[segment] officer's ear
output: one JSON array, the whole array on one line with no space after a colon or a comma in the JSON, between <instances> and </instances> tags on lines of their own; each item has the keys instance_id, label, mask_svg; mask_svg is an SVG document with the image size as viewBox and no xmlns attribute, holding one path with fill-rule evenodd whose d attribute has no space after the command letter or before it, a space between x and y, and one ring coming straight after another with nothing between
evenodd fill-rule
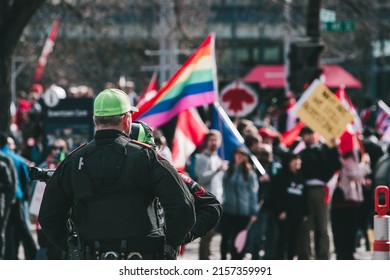
<instances>
[{"instance_id":1,"label":"officer's ear","mask_svg":"<svg viewBox=\"0 0 390 280\"><path fill-rule=\"evenodd\" d=\"M133 123L133 118L131 114L132 114L132 112L128 112L126 115L127 120L127 124L130 128L131 126L132 121Z\"/></svg>"},{"instance_id":2,"label":"officer's ear","mask_svg":"<svg viewBox=\"0 0 390 280\"><path fill-rule=\"evenodd\" d=\"M122 120L123 121L126 128L130 129L132 121L132 119L131 112L127 112L129 113L126 113Z\"/></svg>"}]
</instances>

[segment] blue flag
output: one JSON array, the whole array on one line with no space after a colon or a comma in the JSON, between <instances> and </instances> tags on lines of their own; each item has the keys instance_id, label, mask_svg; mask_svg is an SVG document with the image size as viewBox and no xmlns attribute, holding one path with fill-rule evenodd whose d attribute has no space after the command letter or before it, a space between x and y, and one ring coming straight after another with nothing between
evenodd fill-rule
<instances>
[{"instance_id":1,"label":"blue flag","mask_svg":"<svg viewBox=\"0 0 390 280\"><path fill-rule=\"evenodd\" d=\"M244 140L243 138L224 110L218 103L214 103L212 116L210 128L215 129L221 132L222 138L222 142L221 146L218 151L218 152L222 159L231 161L235 149L240 146L244 145ZM265 174L265 170L255 156L251 153L250 158L254 166L260 174Z\"/></svg>"},{"instance_id":2,"label":"blue flag","mask_svg":"<svg viewBox=\"0 0 390 280\"><path fill-rule=\"evenodd\" d=\"M222 142L221 146L218 151L218 152L222 159L231 161L234 150L238 147L244 145L244 140L222 107L218 104L214 104L212 118L210 128L215 129L221 132L222 138Z\"/></svg>"}]
</instances>

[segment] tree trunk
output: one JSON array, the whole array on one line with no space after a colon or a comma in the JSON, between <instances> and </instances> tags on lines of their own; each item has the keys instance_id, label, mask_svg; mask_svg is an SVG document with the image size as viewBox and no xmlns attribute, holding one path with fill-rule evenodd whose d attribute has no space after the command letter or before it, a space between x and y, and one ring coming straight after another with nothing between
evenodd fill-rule
<instances>
[{"instance_id":1,"label":"tree trunk","mask_svg":"<svg viewBox=\"0 0 390 280\"><path fill-rule=\"evenodd\" d=\"M11 90L10 86L11 82L11 70L12 56L9 54L0 53L0 111L0 131L6 132L9 131L10 125L10 121L11 117L10 114L11 94Z\"/></svg>"},{"instance_id":2,"label":"tree trunk","mask_svg":"<svg viewBox=\"0 0 390 280\"><path fill-rule=\"evenodd\" d=\"M11 115L10 116L11 94L11 70L12 56L15 48L24 29L36 11L46 0L0 0L0 36L1 40L0 49L0 131L9 132Z\"/></svg>"}]
</instances>

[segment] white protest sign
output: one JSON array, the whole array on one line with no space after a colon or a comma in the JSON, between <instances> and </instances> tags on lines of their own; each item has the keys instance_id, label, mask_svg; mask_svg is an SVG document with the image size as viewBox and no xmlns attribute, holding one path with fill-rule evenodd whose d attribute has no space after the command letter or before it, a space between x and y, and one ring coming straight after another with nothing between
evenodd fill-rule
<instances>
[{"instance_id":1,"label":"white protest sign","mask_svg":"<svg viewBox=\"0 0 390 280\"><path fill-rule=\"evenodd\" d=\"M38 181L35 188L32 199L30 205L29 210L30 214L37 216L39 212L43 196L44 190L45 192L46 183L39 181Z\"/></svg>"}]
</instances>

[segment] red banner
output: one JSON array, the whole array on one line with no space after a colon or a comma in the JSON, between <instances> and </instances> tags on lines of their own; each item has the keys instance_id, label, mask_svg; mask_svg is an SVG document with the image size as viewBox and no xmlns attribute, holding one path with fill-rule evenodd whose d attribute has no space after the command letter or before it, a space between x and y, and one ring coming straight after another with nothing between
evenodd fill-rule
<instances>
[{"instance_id":1,"label":"red banner","mask_svg":"<svg viewBox=\"0 0 390 280\"><path fill-rule=\"evenodd\" d=\"M34 80L35 82L39 81L41 77L49 55L52 51L54 46L55 40L57 36L60 19L61 18L57 18L54 22L49 34L48 38L47 38L41 54L41 55L38 60L38 64L35 73Z\"/></svg>"}]
</instances>

